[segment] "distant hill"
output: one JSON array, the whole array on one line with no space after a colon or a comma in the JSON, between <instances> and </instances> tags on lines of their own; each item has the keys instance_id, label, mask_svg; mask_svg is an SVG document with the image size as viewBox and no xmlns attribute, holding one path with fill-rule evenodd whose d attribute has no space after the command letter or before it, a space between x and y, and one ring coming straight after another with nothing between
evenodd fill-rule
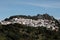
<instances>
[{"instance_id":1,"label":"distant hill","mask_svg":"<svg viewBox=\"0 0 60 40\"><path fill-rule=\"evenodd\" d=\"M2 21L2 23L8 23L8 24L4 25L0 23L0 40L60 40L60 21L59 21L52 16L51 16L47 14L43 14L42 16L41 14L37 14L36 16L16 15L15 16L11 16L9 18L7 18ZM24 23L24 22L27 22L28 23L28 21L30 22L31 25L31 21L33 21L33 23L37 23L36 25L38 25L38 24L40 25L42 23L43 26L37 26L37 27L29 26L29 23L28 26L23 24L19 24L20 21L22 21ZM48 25L48 26L44 27L45 25L43 25L45 23L46 25ZM41 22L40 21L37 21L38 19L41 19ZM56 28L56 30L52 30L53 29ZM50 26L53 26L53 28L51 27ZM57 25L58 29L56 28ZM19 19L19 18L22 18L22 19ZM22 21L22 19L25 21ZM45 23L45 20L47 23ZM49 29L48 26L50 27ZM16 23L17 21L18 23ZM28 20L26 21L26 20ZM47 23L49 23L47 24ZM52 25L52 24L54 24ZM15 19L14 18L15 18ZM13 20L14 19L14 20ZM10 24L9 23L10 23ZM54 26L53 26L54 25ZM46 27L47 27L47 28Z\"/></svg>"}]
</instances>

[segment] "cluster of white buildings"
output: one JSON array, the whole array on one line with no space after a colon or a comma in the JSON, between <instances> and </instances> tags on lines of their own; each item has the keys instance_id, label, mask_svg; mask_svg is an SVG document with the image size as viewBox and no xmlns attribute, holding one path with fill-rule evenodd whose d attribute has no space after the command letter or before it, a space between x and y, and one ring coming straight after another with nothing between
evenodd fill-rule
<instances>
[{"instance_id":1,"label":"cluster of white buildings","mask_svg":"<svg viewBox=\"0 0 60 40\"><path fill-rule=\"evenodd\" d=\"M30 19L18 18L14 18L9 21L1 21L1 24L5 25L9 24L20 23L18 24L23 24L29 26L37 27L40 26L41 28L41 26L45 27L49 29L50 28L52 28L52 30L58 29L58 26L55 25L55 21L49 20L43 19L45 20L41 19L35 20Z\"/></svg>"}]
</instances>

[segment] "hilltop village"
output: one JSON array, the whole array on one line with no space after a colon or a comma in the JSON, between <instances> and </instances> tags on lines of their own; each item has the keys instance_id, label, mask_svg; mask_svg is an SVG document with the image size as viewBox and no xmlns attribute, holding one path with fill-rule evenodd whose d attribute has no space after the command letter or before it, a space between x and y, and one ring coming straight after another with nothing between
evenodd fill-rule
<instances>
[{"instance_id":1,"label":"hilltop village","mask_svg":"<svg viewBox=\"0 0 60 40\"><path fill-rule=\"evenodd\" d=\"M55 25L55 21L44 19L39 19L35 20L31 19L19 18L14 18L9 21L1 21L1 24L4 25L17 23L29 26L36 27L42 27L42 26L47 28L48 29L52 28L50 29L55 30L59 28L59 27Z\"/></svg>"}]
</instances>

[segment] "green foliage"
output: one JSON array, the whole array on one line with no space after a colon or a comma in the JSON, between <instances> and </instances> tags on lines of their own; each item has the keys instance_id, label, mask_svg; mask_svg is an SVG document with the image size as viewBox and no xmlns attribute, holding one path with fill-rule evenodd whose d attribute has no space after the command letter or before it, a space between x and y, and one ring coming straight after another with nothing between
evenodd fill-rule
<instances>
[{"instance_id":1,"label":"green foliage","mask_svg":"<svg viewBox=\"0 0 60 40\"><path fill-rule=\"evenodd\" d=\"M32 27L24 25L16 24L11 24L9 25L0 25L0 40L60 40L60 32L58 30L57 32L55 31L48 30L44 27Z\"/></svg>"},{"instance_id":2,"label":"green foliage","mask_svg":"<svg viewBox=\"0 0 60 40\"><path fill-rule=\"evenodd\" d=\"M6 40L6 39L5 35L0 33L0 40Z\"/></svg>"}]
</instances>

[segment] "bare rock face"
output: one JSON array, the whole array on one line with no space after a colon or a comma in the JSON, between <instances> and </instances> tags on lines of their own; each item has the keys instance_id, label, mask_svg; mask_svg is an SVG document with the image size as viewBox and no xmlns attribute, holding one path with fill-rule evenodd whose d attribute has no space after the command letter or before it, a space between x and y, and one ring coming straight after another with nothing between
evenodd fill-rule
<instances>
[{"instance_id":1,"label":"bare rock face","mask_svg":"<svg viewBox=\"0 0 60 40\"><path fill-rule=\"evenodd\" d=\"M60 24L60 19L58 20L59 22Z\"/></svg>"}]
</instances>

